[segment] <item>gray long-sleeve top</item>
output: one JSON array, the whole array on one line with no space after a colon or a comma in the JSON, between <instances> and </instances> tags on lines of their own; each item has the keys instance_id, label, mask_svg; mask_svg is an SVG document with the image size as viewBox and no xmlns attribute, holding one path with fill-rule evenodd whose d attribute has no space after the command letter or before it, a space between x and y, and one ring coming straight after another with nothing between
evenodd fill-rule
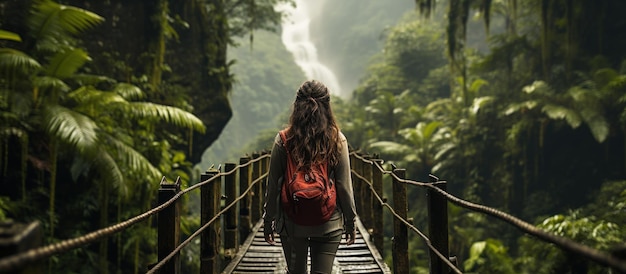
<instances>
[{"instance_id":1,"label":"gray long-sleeve top","mask_svg":"<svg viewBox=\"0 0 626 274\"><path fill-rule=\"evenodd\" d=\"M337 193L337 201L338 207L328 222L317 226L302 226L292 223L282 211L280 200L280 194L286 168L287 168L287 157L286 150L279 134L276 135L271 154L269 172L266 189L266 199L263 216L264 220L264 229L266 233L272 231L300 237L319 236L329 233L338 229L345 229L345 233L354 231L354 225L356 214L356 209L354 199L354 193L351 179L349 153L347 141L344 135L340 132L340 155L338 164L333 170L329 170L329 174L334 174Z\"/></svg>"}]
</instances>

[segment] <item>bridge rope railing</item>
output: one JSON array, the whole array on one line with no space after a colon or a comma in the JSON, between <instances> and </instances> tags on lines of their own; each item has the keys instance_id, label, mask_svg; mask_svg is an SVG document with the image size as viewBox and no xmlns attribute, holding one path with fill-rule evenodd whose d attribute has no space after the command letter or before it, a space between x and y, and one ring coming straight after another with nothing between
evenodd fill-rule
<instances>
[{"instance_id":1,"label":"bridge rope railing","mask_svg":"<svg viewBox=\"0 0 626 274\"><path fill-rule=\"evenodd\" d=\"M192 234L184 241L180 243L177 247L164 258L159 261L154 267L147 272L147 274L155 273L182 250L186 246L195 238L203 232L211 225L229 210L233 207L237 205L237 203L246 197L256 185L263 181L263 179L267 178L268 172L266 172L258 178L251 183L249 187L238 196L234 201L227 205L216 215L205 224L203 225ZM226 175L226 173L221 173L215 176Z\"/></svg>"},{"instance_id":2,"label":"bridge rope railing","mask_svg":"<svg viewBox=\"0 0 626 274\"><path fill-rule=\"evenodd\" d=\"M254 159L245 156L241 160L242 164L238 165L226 172L211 172L212 176L177 193L153 208L134 217L110 226L96 230L87 234L44 246L30 249L26 251L5 257L0 259L0 273L11 273L21 269L30 264L39 261L47 259L56 254L64 253L72 250L95 242L120 232L140 222L144 221L152 215L159 213L172 206L177 202L180 197L196 189L205 187L216 180L226 176L232 175L241 169L253 165L254 170L267 169L267 159L269 159L269 153L253 154ZM165 257L160 259L147 273L154 273L160 269L165 265L183 249L191 240L199 235L217 220L225 213L233 208L239 202L248 196L253 189L260 186L262 181L267 177L267 171L263 174L240 174L242 182L247 180L247 188L232 202L216 214L207 222L203 225L186 240L179 245ZM256 197L259 201L257 209L260 207L260 196L261 190L257 189ZM160 185L166 185L167 181L163 176ZM173 185L180 187L180 177L176 181ZM261 213L257 210L257 219ZM257 177L251 180L250 175ZM248 224L248 229L252 226Z\"/></svg>"},{"instance_id":3,"label":"bridge rope railing","mask_svg":"<svg viewBox=\"0 0 626 274\"><path fill-rule=\"evenodd\" d=\"M159 201L159 205L130 219L84 235L2 258L0 258L0 273L7 273L29 264L94 242L122 231L143 220L159 212L159 260L147 273L155 273L162 270L168 273L180 273L175 259L182 249L198 236L203 234L201 246L201 269L203 273L216 273L220 270L218 253L220 243L215 240L216 228L210 229L220 217L235 209L235 205L240 204L240 211L238 215L242 225L234 228L231 223L225 230L226 237L231 239L223 242L231 242L228 246L224 245L224 249L237 249L240 240L230 234L239 232L244 237L251 232L251 223L262 217L262 182L267 176L269 153L241 158L239 165L226 164L226 171L211 170L202 176L200 182L183 190L175 190L171 196ZM431 252L431 267L438 268L433 273L461 272L451 260L448 253L447 242L447 219L442 227L433 227L429 221L430 238L414 226L406 214L406 188L398 200L395 188L399 185L413 185L427 188L432 199L437 194L453 204L498 218L539 239L553 244L562 249L579 255L622 272L626 272L626 262L608 254L563 237L548 233L520 219L499 210L464 200L445 192L445 181L438 181L427 183L404 179L404 171L393 166L393 171L385 170L382 166L382 160L372 160L355 152L351 153L352 168L351 172L356 180L363 182L371 196L358 194L359 184L355 184L355 192L361 203L357 204L359 215L373 237L376 246L382 253L383 247L381 237L382 217L377 218L381 223L373 225L371 208L367 211L374 204L371 198L375 198L380 209L387 208L402 227L394 223L394 246L407 245L406 228L411 229L423 239ZM177 229L161 229L161 222L171 222L179 219L177 214L172 219L162 212L175 208L180 197L198 188L203 190L202 201L211 200L213 209L205 212L203 204L201 227L179 245ZM382 174L391 176L394 181L394 206L389 205L382 196ZM220 184L212 182L225 177L224 181L229 202L218 211L216 203L222 199ZM394 270L402 272L402 268L408 270L408 256L406 262L400 262L403 256L394 252ZM174 245L161 245L161 234L167 236L169 232ZM169 184L164 177L161 181L161 188L167 190L167 185L180 187L179 179L173 184ZM239 195L235 195L235 174L239 170ZM445 240L438 236L433 241L433 232L445 232ZM446 204L439 203L439 212L447 210ZM213 240L205 236L213 233ZM409 252L398 252L407 256ZM429 219L431 214L429 202ZM206 197L206 193L214 195ZM208 245L207 238L211 241Z\"/></svg>"},{"instance_id":4,"label":"bridge rope railing","mask_svg":"<svg viewBox=\"0 0 626 274\"><path fill-rule=\"evenodd\" d=\"M446 182L438 180L434 182L427 183L404 179L395 172L396 168L394 165L394 171L389 171L384 169L381 164L382 160L371 160L355 151L350 154L353 158L365 164L375 167L380 174L385 174L389 175L394 179L394 183L400 183L427 188L432 193L436 193L455 205L474 211L486 214L506 222L522 231L539 239L545 242L551 243L563 250L573 253L602 265L613 268L621 272L626 273L626 261L620 259L612 255L590 247L567 238L552 234L538 228L516 217L499 210L486 206L467 201L448 193L445 189ZM382 192L376 190L374 184L370 179L353 169L352 174L361 182L365 183L368 187L368 191L373 194L380 206L388 208L391 212L395 219L399 219L402 223L415 232L423 239L430 250L437 256L440 261L447 265L448 269L457 273L461 273L459 269L451 262L449 256L445 255L432 244L430 239L423 233L416 228L406 219L401 216L381 197ZM445 222L445 233L447 236L447 222ZM447 253L447 238L445 244L445 253ZM445 269L441 273L447 273ZM431 268L433 264L431 257ZM436 271L433 273L440 273Z\"/></svg>"},{"instance_id":5,"label":"bridge rope railing","mask_svg":"<svg viewBox=\"0 0 626 274\"><path fill-rule=\"evenodd\" d=\"M359 174L353 170L352 174L361 180L369 186L371 191L374 196L378 201L380 205L386 207L394 217L400 221L409 228L419 235L424 241L428 248L438 256L450 269L456 273L461 274L462 272L453 263L449 258L445 256L438 250L432 244L428 236L417 228L408 220L404 218L393 209L393 207L386 202L384 200L380 195L373 190L373 185L371 181Z\"/></svg>"}]
</instances>

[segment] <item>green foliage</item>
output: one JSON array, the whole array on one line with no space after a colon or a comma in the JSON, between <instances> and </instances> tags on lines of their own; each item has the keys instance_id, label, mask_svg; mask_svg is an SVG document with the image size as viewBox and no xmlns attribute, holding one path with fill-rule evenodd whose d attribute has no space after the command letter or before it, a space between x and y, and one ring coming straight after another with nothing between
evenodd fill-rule
<instances>
[{"instance_id":1,"label":"green foliage","mask_svg":"<svg viewBox=\"0 0 626 274\"><path fill-rule=\"evenodd\" d=\"M196 116L182 109L143 100L147 97L137 86L127 83L118 83L114 78L88 74L90 58L86 50L79 46L74 36L92 27L104 19L88 11L47 1L34 1L31 15L27 21L29 43L37 45L27 53L10 48L0 48L0 85L2 92L0 135L3 172L7 180L19 178L22 182L21 193L10 189L0 197L2 218L14 218L18 221L40 220L47 229L46 242L54 242L56 238L70 238L106 226L114 219L129 218L151 207L159 180L165 174L171 182L180 177L185 188L190 180L191 166L184 154L171 148L156 132L167 125L190 131L204 132L205 126ZM107 262L108 252L107 243L103 241L99 253L90 248L79 248L72 253L52 258L51 271L61 270L65 273L83 273L112 268ZM141 232L136 231L124 236L128 240L124 252L128 251L134 268L138 270L153 262L156 243L156 236L148 223ZM67 193L73 197L91 197L58 201L56 192ZM19 165L9 162L7 154L20 161ZM109 213L112 207L119 208L116 214ZM63 226L65 230L55 231L56 226ZM123 239L120 235L116 240L120 245ZM143 233L140 238L132 233ZM81 264L74 258L82 258Z\"/></svg>"},{"instance_id":2,"label":"green foliage","mask_svg":"<svg viewBox=\"0 0 626 274\"><path fill-rule=\"evenodd\" d=\"M20 51L14 49L8 48L0 48L0 68L2 72L5 76L9 74L16 73L27 73L40 68L41 67L40 63L26 54ZM9 79L11 77L6 77Z\"/></svg>"},{"instance_id":3,"label":"green foliage","mask_svg":"<svg viewBox=\"0 0 626 274\"><path fill-rule=\"evenodd\" d=\"M6 40L10 40L20 42L22 41L20 36L18 34L8 31L4 30L0 30L0 39Z\"/></svg>"},{"instance_id":4,"label":"green foliage","mask_svg":"<svg viewBox=\"0 0 626 274\"><path fill-rule=\"evenodd\" d=\"M624 231L615 223L608 221L598 219L594 216L581 216L580 211L571 211L567 215L561 214L550 217L541 222L538 227L551 233L571 239L575 241L600 250L606 250L611 247L622 242L624 235ZM550 244L543 243L528 237L523 237L520 241L520 248L521 256L516 261L523 268L525 273L560 273L586 269L588 273L605 273L606 269L581 258L565 252Z\"/></svg>"},{"instance_id":5,"label":"green foliage","mask_svg":"<svg viewBox=\"0 0 626 274\"><path fill-rule=\"evenodd\" d=\"M604 108L601 101L602 94L593 89L589 89L589 85L571 87L566 93L560 94L551 89L545 82L539 81L527 86L522 90L533 98L528 101L515 104L508 108L505 112L510 113L523 109L530 110L540 106L542 112L547 115L550 119L556 120L563 119L573 128L577 128L583 121L588 125L591 132L596 140L601 143L606 139L609 133L609 125L604 116Z\"/></svg>"},{"instance_id":6,"label":"green foliage","mask_svg":"<svg viewBox=\"0 0 626 274\"><path fill-rule=\"evenodd\" d=\"M464 269L469 273L516 273L512 266L512 261L507 252L507 248L499 240L493 239L487 239L484 241L475 242L470 248L469 257L463 264Z\"/></svg>"},{"instance_id":7,"label":"green foliage","mask_svg":"<svg viewBox=\"0 0 626 274\"><path fill-rule=\"evenodd\" d=\"M624 177L625 156L622 150L626 123L623 69L623 50L599 53L579 36L566 36L578 26L583 30L604 20L608 6L624 6L616 3L601 7L581 3L557 2L577 11L576 16L565 16L560 9L545 10L541 6L513 1L498 1L479 7L468 1L457 1L448 11L447 42L452 71L436 58L435 49L444 50L444 44L437 42L442 32L438 22L409 19L389 31L384 52L373 59L367 74L354 92L354 100L348 103L343 129L353 145L381 154L385 160L407 167L411 178L420 178L421 173L432 172L449 183L447 190L465 199L492 206L532 220L540 219L574 208L584 207L580 214L561 215L564 219L550 219L541 227L550 231L561 230L563 235L596 248L605 250L623 235L623 217L620 210L622 196L619 182L599 189L602 181ZM450 242L452 253L466 259L466 270L482 273L565 273L574 260L553 246L551 251L542 243L516 245L518 234L506 224L488 221L476 214L452 208L449 215L451 228ZM473 19L467 17L474 11L482 11L486 23L496 27L497 34L489 38L489 50L470 48L477 34L467 32ZM424 218L417 192L410 189L410 210L418 224ZM611 207L601 204L584 208L598 192L597 197L610 202ZM590 274L604 271L590 263L583 263ZM548 26L539 24L542 12L549 17ZM437 131L427 131L428 124L437 124ZM562 28L550 28L557 22L568 25ZM540 73L542 65L547 65L548 74ZM613 40L611 34L602 34L603 39ZM561 38L569 43L553 43ZM522 259L512 259L509 255L519 255ZM618 15L611 20L624 22ZM490 5L494 10L487 15Z\"/></svg>"}]
</instances>

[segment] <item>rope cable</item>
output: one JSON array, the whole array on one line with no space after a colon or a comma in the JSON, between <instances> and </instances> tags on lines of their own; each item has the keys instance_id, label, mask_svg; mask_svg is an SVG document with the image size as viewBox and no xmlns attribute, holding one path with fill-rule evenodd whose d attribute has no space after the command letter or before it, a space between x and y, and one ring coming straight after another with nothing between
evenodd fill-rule
<instances>
[{"instance_id":1,"label":"rope cable","mask_svg":"<svg viewBox=\"0 0 626 274\"><path fill-rule=\"evenodd\" d=\"M163 266L163 265L177 254L188 244L196 237L207 228L216 220L232 207L238 203L241 200L249 193L253 186L268 176L268 172L265 173L251 183L247 189L230 204L226 206L220 211L211 219L205 224L197 230L184 241L177 246L172 252L165 257L152 268L145 274L150 274L154 273Z\"/></svg>"},{"instance_id":2,"label":"rope cable","mask_svg":"<svg viewBox=\"0 0 626 274\"><path fill-rule=\"evenodd\" d=\"M447 183L444 181L440 181L432 183L417 182L400 178L392 172L383 170L380 165L375 165L382 172L388 174L400 182L418 186L430 188L438 192L451 202L464 208L484 213L502 220L533 236L543 241L551 243L564 250L569 251L587 258L605 266L613 267L622 272L626 272L626 262L606 253L576 242L564 237L549 233L538 228L522 220L511 215L496 209L464 200L448 193L435 186L438 183ZM374 164L374 161L368 160L354 152L350 153L365 163Z\"/></svg>"},{"instance_id":3,"label":"rope cable","mask_svg":"<svg viewBox=\"0 0 626 274\"><path fill-rule=\"evenodd\" d=\"M62 253L91 243L121 231L159 212L174 202L183 195L191 191L211 182L219 177L232 174L240 168L259 161L262 159L270 157L270 154L264 154L243 164L239 164L231 171L222 173L218 173L212 177L204 181L198 183L184 190L179 192L170 199L162 204L152 209L127 220L92 232L81 236L65 240L45 246L31 249L24 252L9 256L0 259L0 272L5 272L14 271L23 266L33 262L47 258L55 254Z\"/></svg>"},{"instance_id":4,"label":"rope cable","mask_svg":"<svg viewBox=\"0 0 626 274\"><path fill-rule=\"evenodd\" d=\"M409 228L418 234L424 241L430 250L431 250L443 261L456 273L460 274L462 273L456 266L451 263L449 258L440 253L432 244L429 238L422 232L412 224L405 219L400 216L388 203L384 202L382 198L373 190L373 184L368 180L353 170L351 170L354 175L364 182L369 186L370 190L374 195L380 204L385 207L388 208L394 217L402 222Z\"/></svg>"}]
</instances>

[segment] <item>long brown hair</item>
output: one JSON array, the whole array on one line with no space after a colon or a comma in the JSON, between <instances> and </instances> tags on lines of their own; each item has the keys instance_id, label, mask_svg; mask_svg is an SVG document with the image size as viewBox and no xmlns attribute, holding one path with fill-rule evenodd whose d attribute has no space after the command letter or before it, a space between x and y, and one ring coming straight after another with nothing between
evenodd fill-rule
<instances>
[{"instance_id":1,"label":"long brown hair","mask_svg":"<svg viewBox=\"0 0 626 274\"><path fill-rule=\"evenodd\" d=\"M326 162L331 166L337 165L338 161L340 148L339 129L335 120L330 104L330 94L328 88L321 82L314 80L310 80L304 82L299 88L293 106L293 110L290 117L287 133L288 147L292 157L298 167L306 170L310 168L311 164L317 164Z\"/></svg>"}]
</instances>

